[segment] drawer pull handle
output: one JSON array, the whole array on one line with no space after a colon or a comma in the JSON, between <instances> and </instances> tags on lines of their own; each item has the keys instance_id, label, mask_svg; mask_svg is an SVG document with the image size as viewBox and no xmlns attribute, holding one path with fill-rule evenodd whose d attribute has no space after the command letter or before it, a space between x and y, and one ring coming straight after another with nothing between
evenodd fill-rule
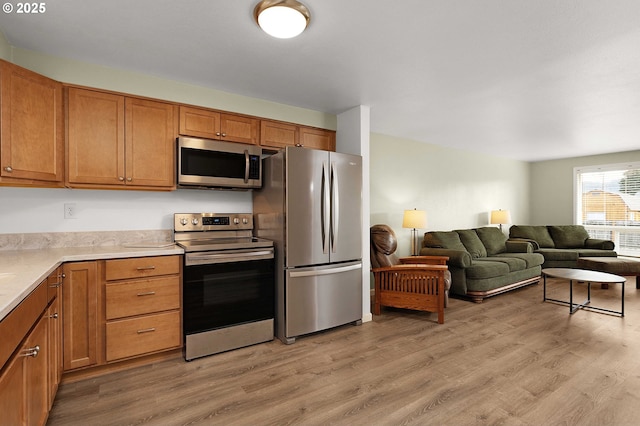
<instances>
[{"instance_id":1,"label":"drawer pull handle","mask_svg":"<svg viewBox=\"0 0 640 426\"><path fill-rule=\"evenodd\" d=\"M39 353L40 349L39 345L36 345L36 346L32 348L26 349L25 350L23 354L24 357L37 357L38 353Z\"/></svg>"},{"instance_id":2,"label":"drawer pull handle","mask_svg":"<svg viewBox=\"0 0 640 426\"><path fill-rule=\"evenodd\" d=\"M137 333L140 334L146 333L153 332L157 329L154 328L149 328L147 329L137 330Z\"/></svg>"},{"instance_id":3,"label":"drawer pull handle","mask_svg":"<svg viewBox=\"0 0 640 426\"><path fill-rule=\"evenodd\" d=\"M139 271L152 270L156 269L155 268L155 266L146 266L144 267L139 267L135 268Z\"/></svg>"},{"instance_id":4,"label":"drawer pull handle","mask_svg":"<svg viewBox=\"0 0 640 426\"><path fill-rule=\"evenodd\" d=\"M53 283L48 287L53 288L57 288L63 283L59 282L55 282L57 283Z\"/></svg>"},{"instance_id":5,"label":"drawer pull handle","mask_svg":"<svg viewBox=\"0 0 640 426\"><path fill-rule=\"evenodd\" d=\"M150 291L148 292L139 293L136 295L140 297L143 296L147 296L154 295L157 293L154 291Z\"/></svg>"}]
</instances>

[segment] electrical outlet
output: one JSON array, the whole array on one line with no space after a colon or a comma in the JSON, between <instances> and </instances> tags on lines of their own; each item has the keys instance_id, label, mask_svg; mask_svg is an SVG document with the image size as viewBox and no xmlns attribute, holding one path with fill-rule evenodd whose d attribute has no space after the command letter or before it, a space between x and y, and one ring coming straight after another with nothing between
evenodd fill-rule
<instances>
[{"instance_id":1,"label":"electrical outlet","mask_svg":"<svg viewBox=\"0 0 640 426\"><path fill-rule=\"evenodd\" d=\"M67 219L75 219L77 218L76 213L76 204L74 203L65 203L64 206L64 218Z\"/></svg>"}]
</instances>

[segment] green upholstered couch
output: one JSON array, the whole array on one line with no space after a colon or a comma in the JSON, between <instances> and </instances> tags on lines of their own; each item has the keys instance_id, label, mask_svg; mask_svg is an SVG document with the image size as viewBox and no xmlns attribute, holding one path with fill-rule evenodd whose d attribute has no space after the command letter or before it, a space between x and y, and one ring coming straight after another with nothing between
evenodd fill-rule
<instances>
[{"instance_id":1,"label":"green upholstered couch","mask_svg":"<svg viewBox=\"0 0 640 426\"><path fill-rule=\"evenodd\" d=\"M471 298L474 302L481 303L484 298L527 285L539 282L544 256L533 252L532 244L525 241L508 241L502 231L494 227L482 227L482 228L458 230L444 232L436 231L425 233L420 254L449 256L447 264L452 276L450 294Z\"/></svg>"},{"instance_id":2,"label":"green upholstered couch","mask_svg":"<svg viewBox=\"0 0 640 426\"><path fill-rule=\"evenodd\" d=\"M616 257L615 244L609 240L590 238L588 233L582 225L536 226L513 225L510 229L509 236L509 241L527 241L534 245L534 252L542 254L545 260L542 266L544 268L560 267L569 268L575 268L579 257L598 257L603 256Z\"/></svg>"}]
</instances>

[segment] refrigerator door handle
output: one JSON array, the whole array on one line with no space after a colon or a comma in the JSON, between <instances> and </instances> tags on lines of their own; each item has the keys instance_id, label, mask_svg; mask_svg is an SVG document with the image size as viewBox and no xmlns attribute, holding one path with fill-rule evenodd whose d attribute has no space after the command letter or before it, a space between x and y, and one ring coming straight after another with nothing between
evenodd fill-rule
<instances>
[{"instance_id":1,"label":"refrigerator door handle","mask_svg":"<svg viewBox=\"0 0 640 426\"><path fill-rule=\"evenodd\" d=\"M362 268L362 265L359 263L354 265L340 267L336 268L317 270L300 271L296 271L290 272L290 277L293 278L313 276L317 276L335 274L342 273L354 270L358 270Z\"/></svg>"},{"instance_id":2,"label":"refrigerator door handle","mask_svg":"<svg viewBox=\"0 0 640 426\"><path fill-rule=\"evenodd\" d=\"M330 199L329 188L327 188L328 180L329 179L327 167L327 163L323 162L322 168L321 191L321 201L320 205L321 211L321 232L323 253L328 253L328 246L327 241L329 237L329 225L330 215L329 211L330 207Z\"/></svg>"},{"instance_id":3,"label":"refrigerator door handle","mask_svg":"<svg viewBox=\"0 0 640 426\"><path fill-rule=\"evenodd\" d=\"M335 166L335 162L331 162L331 249L333 253L335 253L338 240L339 218L340 214L339 197L339 186L338 175Z\"/></svg>"}]
</instances>

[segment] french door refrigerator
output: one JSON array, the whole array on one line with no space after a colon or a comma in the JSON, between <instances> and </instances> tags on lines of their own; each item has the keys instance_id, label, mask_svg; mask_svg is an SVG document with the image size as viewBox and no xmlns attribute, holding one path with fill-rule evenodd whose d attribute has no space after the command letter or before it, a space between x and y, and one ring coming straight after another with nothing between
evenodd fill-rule
<instances>
[{"instance_id":1,"label":"french door refrigerator","mask_svg":"<svg viewBox=\"0 0 640 426\"><path fill-rule=\"evenodd\" d=\"M263 188L253 191L254 227L257 236L273 240L276 251L276 336L285 343L292 344L298 336L350 323L360 324L362 317L362 207L362 160L360 156L296 147L287 148L263 160Z\"/></svg>"}]
</instances>

